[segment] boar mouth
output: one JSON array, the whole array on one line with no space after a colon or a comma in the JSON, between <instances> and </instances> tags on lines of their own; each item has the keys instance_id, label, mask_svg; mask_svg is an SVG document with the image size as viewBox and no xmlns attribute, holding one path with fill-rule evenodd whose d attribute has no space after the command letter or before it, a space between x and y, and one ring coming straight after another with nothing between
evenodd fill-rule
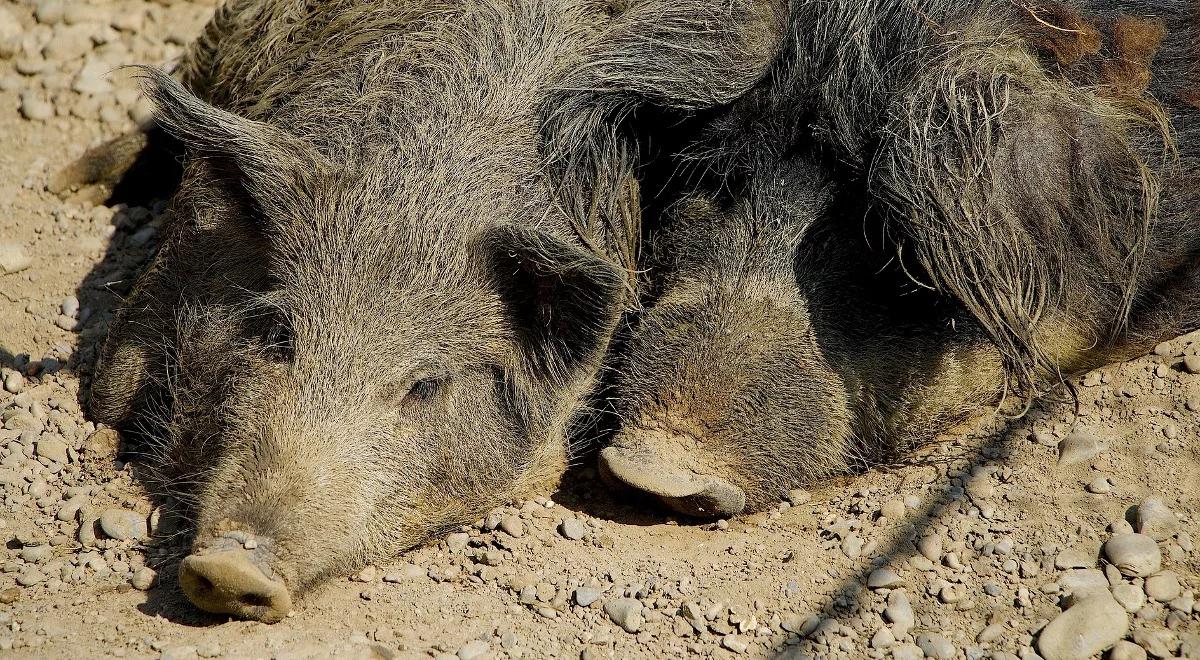
<instances>
[{"instance_id":1,"label":"boar mouth","mask_svg":"<svg viewBox=\"0 0 1200 660\"><path fill-rule=\"evenodd\" d=\"M702 474L667 459L660 453L645 447L632 448L614 445L601 450L600 465L602 474L623 484L656 496L666 506L685 515L702 518L727 517L741 514L746 509L746 496L744 491L726 479L717 476Z\"/></svg>"}]
</instances>

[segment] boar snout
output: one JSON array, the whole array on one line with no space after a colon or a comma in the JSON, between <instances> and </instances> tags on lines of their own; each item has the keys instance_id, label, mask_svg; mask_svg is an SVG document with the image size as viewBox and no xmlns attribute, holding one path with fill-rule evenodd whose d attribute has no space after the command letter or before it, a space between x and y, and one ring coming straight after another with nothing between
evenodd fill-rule
<instances>
[{"instance_id":1,"label":"boar snout","mask_svg":"<svg viewBox=\"0 0 1200 660\"><path fill-rule=\"evenodd\" d=\"M600 458L601 471L604 476L641 491L654 495L668 507L682 514L704 518L733 516L742 513L746 506L746 495L742 489L725 479L712 474L715 470L687 463L689 456L680 452L663 452L651 447L655 445L672 445L671 438L648 438L643 436L663 436L663 431L644 431L636 434L626 433L613 445L602 450Z\"/></svg>"},{"instance_id":2,"label":"boar snout","mask_svg":"<svg viewBox=\"0 0 1200 660\"><path fill-rule=\"evenodd\" d=\"M291 596L285 584L271 572L268 561L268 552L258 547L245 548L245 544L234 539L222 537L229 543L220 543L208 550L191 554L182 561L179 570L179 583L185 594L197 607L210 612L270 623L281 621L291 611Z\"/></svg>"}]
</instances>

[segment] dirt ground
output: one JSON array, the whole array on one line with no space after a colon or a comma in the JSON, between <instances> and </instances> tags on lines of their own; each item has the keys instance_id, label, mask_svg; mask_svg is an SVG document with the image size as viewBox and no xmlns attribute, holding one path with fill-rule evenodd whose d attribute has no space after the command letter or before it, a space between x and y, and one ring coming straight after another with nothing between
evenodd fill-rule
<instances>
[{"instance_id":1,"label":"dirt ground","mask_svg":"<svg viewBox=\"0 0 1200 660\"><path fill-rule=\"evenodd\" d=\"M677 519L648 502L609 492L585 461L567 477L570 487L539 500L514 504L455 535L323 588L278 625L222 620L190 608L174 583L174 559L187 542L138 487L135 466L120 463L109 433L96 431L81 411L80 398L113 307L152 250L164 201L106 207L83 195L64 200L45 190L50 174L95 144L133 128L147 111L119 64L168 64L206 21L215 3L126 0L41 1L0 4L0 357L4 389L0 391L0 534L7 544L0 565L0 657L296 658L301 657L712 657L949 658L1078 657L1114 646L1106 658L1200 657L1200 550L1200 440L1200 334L1163 343L1149 356L1103 369L1077 381L1078 402L1044 402L1019 419L989 414L932 444L906 464L816 486L769 512L708 525ZM1135 529L1152 541L1132 557L1119 548Z\"/></svg>"}]
</instances>

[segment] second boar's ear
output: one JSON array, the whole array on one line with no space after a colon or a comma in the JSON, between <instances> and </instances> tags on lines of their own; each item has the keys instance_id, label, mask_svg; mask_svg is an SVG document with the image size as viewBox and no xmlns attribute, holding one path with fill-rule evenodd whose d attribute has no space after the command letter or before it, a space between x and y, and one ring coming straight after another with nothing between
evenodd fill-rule
<instances>
[{"instance_id":1,"label":"second boar's ear","mask_svg":"<svg viewBox=\"0 0 1200 660\"><path fill-rule=\"evenodd\" d=\"M731 101L747 91L764 76L781 49L787 25L785 0L610 0L614 14L610 25L585 55L584 64L577 72L579 79L568 84L577 89L605 92L619 92L669 107L707 107Z\"/></svg>"},{"instance_id":2,"label":"second boar's ear","mask_svg":"<svg viewBox=\"0 0 1200 660\"><path fill-rule=\"evenodd\" d=\"M324 169L323 159L314 149L296 137L273 125L254 121L217 108L199 99L163 71L150 67L136 67L142 80L143 91L154 104L154 120L165 131L185 144L190 152L207 158L224 160L235 169L241 186L254 203L266 212L286 216L302 212L292 207L304 196L314 174Z\"/></svg>"},{"instance_id":3,"label":"second boar's ear","mask_svg":"<svg viewBox=\"0 0 1200 660\"><path fill-rule=\"evenodd\" d=\"M623 271L612 264L566 241L538 230L506 225L486 230L477 244L488 273L496 285L503 305L518 337L522 362L535 377L561 384L568 382L581 368L600 359L621 313L628 292Z\"/></svg>"}]
</instances>

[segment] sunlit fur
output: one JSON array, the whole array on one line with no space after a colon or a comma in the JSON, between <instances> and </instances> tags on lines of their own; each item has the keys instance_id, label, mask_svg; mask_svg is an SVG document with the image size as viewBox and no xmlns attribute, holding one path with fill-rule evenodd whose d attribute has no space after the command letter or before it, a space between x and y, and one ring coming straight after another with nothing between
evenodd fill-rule
<instances>
[{"instance_id":1,"label":"sunlit fur","mask_svg":"<svg viewBox=\"0 0 1200 660\"><path fill-rule=\"evenodd\" d=\"M634 301L640 214L634 170L637 149L622 121L647 101L684 109L729 101L758 80L778 49L779 31L764 28L777 14L714 3L492 2L237 0L224 4L179 69L182 86L159 72L143 71L160 126L188 147L188 163L159 252L117 314L97 370L90 409L97 419L139 433L150 482L190 504L200 551L216 534L243 530L263 537L277 572L298 595L332 574L387 557L508 501L553 488L566 464L568 436L587 398L621 311ZM413 383L430 377L440 383L427 398L407 395ZM702 35L704 50L689 48Z\"/></svg>"},{"instance_id":2,"label":"sunlit fur","mask_svg":"<svg viewBox=\"0 0 1200 660\"><path fill-rule=\"evenodd\" d=\"M1197 20L1193 2L1022 2L919 0L793 0L788 41L769 78L737 103L676 130L684 145L662 167L672 175L653 197L671 201L660 227L649 224L647 310L631 334L614 404L625 426L613 444L661 443L667 428L679 447L653 447L671 466L729 479L745 490L751 508L773 501L790 487L867 464L944 428L949 422L1008 393L1031 397L1071 373L1129 355L1200 324L1196 260L1200 253L1200 115L1189 94L1195 87Z\"/></svg>"}]
</instances>

